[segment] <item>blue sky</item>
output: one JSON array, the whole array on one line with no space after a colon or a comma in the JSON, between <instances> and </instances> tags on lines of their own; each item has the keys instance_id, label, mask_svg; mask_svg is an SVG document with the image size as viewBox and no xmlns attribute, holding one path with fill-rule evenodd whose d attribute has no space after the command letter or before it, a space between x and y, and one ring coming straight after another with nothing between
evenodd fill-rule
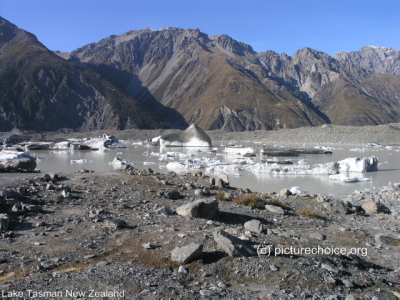
<instances>
[{"instance_id":1,"label":"blue sky","mask_svg":"<svg viewBox=\"0 0 400 300\"><path fill-rule=\"evenodd\" d=\"M304 47L309 47L332 55L340 51L356 51L367 45L390 47L400 50L400 0L240 0L82 0L0 0L0 15L17 26L36 35L41 42L50 49L68 52L90 43L96 42L113 34L119 35L128 31L148 28L159 29L166 27L197 28L209 35L227 34L237 40L251 45L256 52L271 50L280 53L284 52L290 55Z\"/></svg>"}]
</instances>

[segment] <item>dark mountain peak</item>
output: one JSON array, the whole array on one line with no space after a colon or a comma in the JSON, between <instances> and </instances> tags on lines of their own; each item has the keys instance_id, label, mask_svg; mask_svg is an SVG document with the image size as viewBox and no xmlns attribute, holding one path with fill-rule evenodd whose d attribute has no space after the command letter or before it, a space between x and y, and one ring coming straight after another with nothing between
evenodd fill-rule
<instances>
[{"instance_id":1,"label":"dark mountain peak","mask_svg":"<svg viewBox=\"0 0 400 300\"><path fill-rule=\"evenodd\" d=\"M0 16L0 48L6 43L7 43L14 39L17 43L18 42L25 40L29 40L36 43L40 43L39 42L35 35L32 34L24 30L20 29L15 25Z\"/></svg>"},{"instance_id":2,"label":"dark mountain peak","mask_svg":"<svg viewBox=\"0 0 400 300\"><path fill-rule=\"evenodd\" d=\"M65 60L59 57L40 43L35 36L17 27L4 19L0 19L0 36L4 37L0 49L0 122L0 128L7 130L14 128L30 130L57 130L61 128L70 128L84 130L138 128L155 128L165 125L142 107L136 99L128 95L95 73Z\"/></svg>"}]
</instances>

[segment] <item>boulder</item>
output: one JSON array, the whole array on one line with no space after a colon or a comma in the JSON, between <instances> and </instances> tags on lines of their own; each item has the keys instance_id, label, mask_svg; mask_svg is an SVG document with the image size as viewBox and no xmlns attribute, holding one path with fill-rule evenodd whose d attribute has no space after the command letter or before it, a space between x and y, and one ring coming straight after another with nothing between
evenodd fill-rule
<instances>
[{"instance_id":1,"label":"boulder","mask_svg":"<svg viewBox=\"0 0 400 300\"><path fill-rule=\"evenodd\" d=\"M10 216L6 214L0 214L0 232L2 232L3 230L3 232L7 231L11 222Z\"/></svg>"},{"instance_id":2,"label":"boulder","mask_svg":"<svg viewBox=\"0 0 400 300\"><path fill-rule=\"evenodd\" d=\"M165 198L173 200L177 200L181 198L181 196L179 192L175 190L171 191L169 191L164 193Z\"/></svg>"},{"instance_id":3,"label":"boulder","mask_svg":"<svg viewBox=\"0 0 400 300\"><path fill-rule=\"evenodd\" d=\"M201 256L202 254L203 245L201 244L191 243L187 245L182 247L177 247L172 251L171 256L172 261L174 261L185 264L190 262Z\"/></svg>"},{"instance_id":4,"label":"boulder","mask_svg":"<svg viewBox=\"0 0 400 300\"><path fill-rule=\"evenodd\" d=\"M317 240L322 241L326 239L326 236L323 234L317 232L313 232L311 233L310 233L308 237L312 239L313 239Z\"/></svg>"},{"instance_id":5,"label":"boulder","mask_svg":"<svg viewBox=\"0 0 400 300\"><path fill-rule=\"evenodd\" d=\"M227 174L225 173L221 173L218 175L218 179L224 180L222 181L226 184L224 185L229 185L229 178Z\"/></svg>"},{"instance_id":6,"label":"boulder","mask_svg":"<svg viewBox=\"0 0 400 300\"><path fill-rule=\"evenodd\" d=\"M113 231L118 230L116 229L122 228L127 226L127 223L125 221L118 219L108 219L106 222L106 227Z\"/></svg>"},{"instance_id":7,"label":"boulder","mask_svg":"<svg viewBox=\"0 0 400 300\"><path fill-rule=\"evenodd\" d=\"M213 233L213 237L215 241L222 250L230 256L232 257L247 256L245 257L253 256L257 256L257 251L250 245L246 242L232 235L231 235L220 229L216 229Z\"/></svg>"},{"instance_id":8,"label":"boulder","mask_svg":"<svg viewBox=\"0 0 400 300\"><path fill-rule=\"evenodd\" d=\"M285 213L284 209L278 206L272 205L265 205L265 209L272 213L284 215Z\"/></svg>"},{"instance_id":9,"label":"boulder","mask_svg":"<svg viewBox=\"0 0 400 300\"><path fill-rule=\"evenodd\" d=\"M221 188L225 188L226 186L226 185L225 181L220 178L219 177L216 181L216 186Z\"/></svg>"},{"instance_id":10,"label":"boulder","mask_svg":"<svg viewBox=\"0 0 400 300\"><path fill-rule=\"evenodd\" d=\"M281 196L284 197L289 197L287 196L291 195L291 191L289 189L285 188L283 189L279 192L280 197Z\"/></svg>"},{"instance_id":11,"label":"boulder","mask_svg":"<svg viewBox=\"0 0 400 300\"><path fill-rule=\"evenodd\" d=\"M255 233L261 233L263 231L263 227L260 221L255 219L244 223L244 228L247 232L248 231Z\"/></svg>"},{"instance_id":12,"label":"boulder","mask_svg":"<svg viewBox=\"0 0 400 300\"><path fill-rule=\"evenodd\" d=\"M350 202L340 199L333 199L332 201L328 202L324 202L323 205L326 209L332 213L344 215L353 213L354 212L352 204Z\"/></svg>"},{"instance_id":13,"label":"boulder","mask_svg":"<svg viewBox=\"0 0 400 300\"><path fill-rule=\"evenodd\" d=\"M386 206L379 202L367 202L369 203L365 203L360 207L368 214L373 214L382 213L389 214L391 213L390 209L386 207Z\"/></svg>"},{"instance_id":14,"label":"boulder","mask_svg":"<svg viewBox=\"0 0 400 300\"><path fill-rule=\"evenodd\" d=\"M377 234L375 237L375 242L378 244L384 245L395 246L400 247L400 236L391 234L387 234L383 233L384 234Z\"/></svg>"},{"instance_id":15,"label":"boulder","mask_svg":"<svg viewBox=\"0 0 400 300\"><path fill-rule=\"evenodd\" d=\"M184 217L188 217L208 219L213 219L219 211L218 205L218 201L215 199L199 199L199 200L185 204L181 206L180 206L176 209L176 213Z\"/></svg>"},{"instance_id":16,"label":"boulder","mask_svg":"<svg viewBox=\"0 0 400 300\"><path fill-rule=\"evenodd\" d=\"M37 165L35 160L30 158L17 158L19 159L14 159L10 160L0 161L1 166L2 164L2 170L3 168L7 171L16 171L23 170L30 171L35 169Z\"/></svg>"}]
</instances>

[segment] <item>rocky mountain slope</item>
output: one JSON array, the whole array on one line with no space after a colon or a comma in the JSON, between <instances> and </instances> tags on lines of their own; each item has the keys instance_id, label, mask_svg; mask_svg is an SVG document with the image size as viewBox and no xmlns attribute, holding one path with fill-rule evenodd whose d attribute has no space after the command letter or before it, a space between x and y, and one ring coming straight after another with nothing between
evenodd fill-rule
<instances>
[{"instance_id":1,"label":"rocky mountain slope","mask_svg":"<svg viewBox=\"0 0 400 300\"><path fill-rule=\"evenodd\" d=\"M176 126L183 126L182 120L178 120L167 113L166 106L179 112L187 123L197 122L203 129L220 129L232 131L285 128L290 128L328 123L343 125L374 125L400 121L400 107L398 99L400 92L400 79L388 74L379 74L366 69L359 63L332 57L322 52L307 48L299 50L291 57L285 54L278 54L272 51L257 53L248 45L234 40L226 35L210 36L195 29L166 28L161 30L145 30L131 31L119 36L111 36L100 41L83 47L63 56L70 60L96 72L141 101L163 118Z\"/></svg>"},{"instance_id":2,"label":"rocky mountain slope","mask_svg":"<svg viewBox=\"0 0 400 300\"><path fill-rule=\"evenodd\" d=\"M145 128L151 129L163 127L167 125L160 121L132 97L122 91L95 73L60 58L40 43L34 35L18 28L0 16L0 127L3 132L15 128L33 130L57 130L61 128L69 128L83 130L106 129Z\"/></svg>"},{"instance_id":3,"label":"rocky mountain slope","mask_svg":"<svg viewBox=\"0 0 400 300\"><path fill-rule=\"evenodd\" d=\"M348 64L355 64L360 66L365 69L378 73L386 73L391 74L395 76L400 77L400 50L395 50L391 48L374 46L365 46L360 51L348 52L340 52L334 55L334 59L335 58L343 63Z\"/></svg>"}]
</instances>

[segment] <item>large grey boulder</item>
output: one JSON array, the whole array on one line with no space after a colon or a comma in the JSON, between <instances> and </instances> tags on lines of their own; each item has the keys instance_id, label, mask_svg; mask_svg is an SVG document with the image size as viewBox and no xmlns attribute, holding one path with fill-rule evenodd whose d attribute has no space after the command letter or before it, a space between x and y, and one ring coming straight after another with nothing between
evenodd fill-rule
<instances>
[{"instance_id":1,"label":"large grey boulder","mask_svg":"<svg viewBox=\"0 0 400 300\"><path fill-rule=\"evenodd\" d=\"M263 231L263 227L260 221L255 219L244 223L244 228L247 232L248 231L255 233L261 233Z\"/></svg>"},{"instance_id":2,"label":"large grey boulder","mask_svg":"<svg viewBox=\"0 0 400 300\"><path fill-rule=\"evenodd\" d=\"M185 204L181 206L180 206L176 209L176 213L184 217L188 217L208 219L213 219L219 211L218 205L218 201L215 199L199 199L199 200Z\"/></svg>"},{"instance_id":3,"label":"large grey boulder","mask_svg":"<svg viewBox=\"0 0 400 300\"><path fill-rule=\"evenodd\" d=\"M7 171L12 171L27 170L25 171L33 170L35 169L37 165L35 160L34 159L26 158L19 158L17 159L1 161L0 160L0 165L3 167L0 169L4 169Z\"/></svg>"},{"instance_id":4,"label":"large grey boulder","mask_svg":"<svg viewBox=\"0 0 400 300\"><path fill-rule=\"evenodd\" d=\"M244 256L248 257L257 255L257 251L250 245L246 242L236 237L231 235L220 229L216 229L213 233L213 237L215 241L221 249L231 257L237 257Z\"/></svg>"},{"instance_id":5,"label":"large grey boulder","mask_svg":"<svg viewBox=\"0 0 400 300\"><path fill-rule=\"evenodd\" d=\"M171 256L172 261L180 262L181 263L185 264L190 262L201 256L202 254L203 245L201 244L191 243L187 245L182 247L177 247L172 251Z\"/></svg>"}]
</instances>

